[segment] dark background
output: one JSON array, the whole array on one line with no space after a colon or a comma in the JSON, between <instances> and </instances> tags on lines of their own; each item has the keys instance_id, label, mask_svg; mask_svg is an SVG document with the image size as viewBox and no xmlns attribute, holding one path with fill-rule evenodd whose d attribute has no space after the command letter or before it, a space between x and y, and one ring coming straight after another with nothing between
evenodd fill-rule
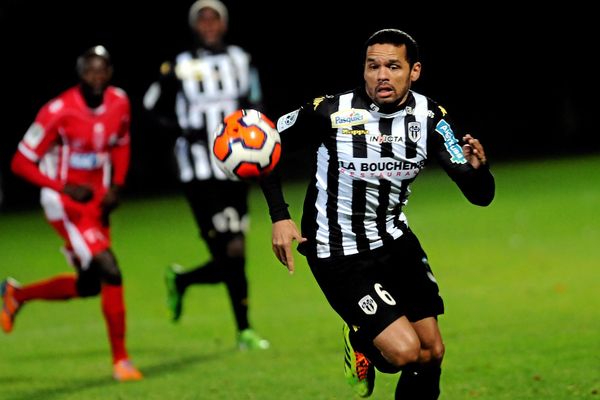
<instances>
[{"instance_id":1,"label":"dark background","mask_svg":"<svg viewBox=\"0 0 600 400\"><path fill-rule=\"evenodd\" d=\"M412 88L433 98L447 108L461 128L482 140L492 162L537 157L549 158L600 151L600 134L594 124L597 114L596 64L595 13L574 3L543 7L505 2L479 2L480 6L461 9L424 2L378 1L341 2L312 0L301 2L272 2L226 1L230 12L229 42L241 45L252 53L261 73L267 115L273 118L292 110L311 97L348 90L362 81L362 44L373 31L388 27L404 29L420 43L423 68L421 78ZM0 174L4 189L4 210L37 205L37 189L11 175L8 165L18 142L43 104L77 81L74 67L77 56L93 45L104 44L112 55L115 67L114 84L126 90L132 102L132 162L127 192L131 196L160 194L175 191L177 186L171 151L172 137L156 128L142 111L141 100L148 85L157 77L160 64L192 44L192 34L187 24L187 12L192 1L153 2L115 1L46 1L0 0L0 93L2 125L0 136ZM291 159L293 165L301 155Z\"/></svg>"}]
</instances>

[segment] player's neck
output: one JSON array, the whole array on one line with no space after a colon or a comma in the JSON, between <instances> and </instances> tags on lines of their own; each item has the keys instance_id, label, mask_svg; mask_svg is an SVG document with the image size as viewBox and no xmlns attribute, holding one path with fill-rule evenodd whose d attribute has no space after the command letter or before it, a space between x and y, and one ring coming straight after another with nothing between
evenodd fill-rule
<instances>
[{"instance_id":1,"label":"player's neck","mask_svg":"<svg viewBox=\"0 0 600 400\"><path fill-rule=\"evenodd\" d=\"M90 109L95 109L102 105L104 97L104 89L100 94L96 91L90 86L83 82L80 85L80 91L85 102Z\"/></svg>"}]
</instances>

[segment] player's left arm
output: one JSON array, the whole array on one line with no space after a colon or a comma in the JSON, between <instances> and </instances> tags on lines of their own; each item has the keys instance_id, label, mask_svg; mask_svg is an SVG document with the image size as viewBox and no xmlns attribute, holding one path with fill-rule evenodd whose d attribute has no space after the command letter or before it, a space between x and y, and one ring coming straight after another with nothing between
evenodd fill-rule
<instances>
[{"instance_id":1,"label":"player's left arm","mask_svg":"<svg viewBox=\"0 0 600 400\"><path fill-rule=\"evenodd\" d=\"M475 205L486 206L492 202L495 194L495 182L490 170L484 148L480 141L469 134L464 135L460 140L456 137L446 112L442 107L437 106L434 115L429 131L428 144L428 153L434 155L449 176L457 185L468 200Z\"/></svg>"}]
</instances>

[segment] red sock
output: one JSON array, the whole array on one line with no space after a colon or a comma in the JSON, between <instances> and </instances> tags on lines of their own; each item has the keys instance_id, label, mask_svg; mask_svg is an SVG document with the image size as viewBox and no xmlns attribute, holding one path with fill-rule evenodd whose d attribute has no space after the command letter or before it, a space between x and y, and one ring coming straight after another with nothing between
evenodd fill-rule
<instances>
[{"instance_id":1,"label":"red sock","mask_svg":"<svg viewBox=\"0 0 600 400\"><path fill-rule=\"evenodd\" d=\"M77 297L76 280L76 276L71 274L63 274L41 281L27 285L19 290L15 291L15 299L20 302L36 299L51 300L64 300Z\"/></svg>"},{"instance_id":2,"label":"red sock","mask_svg":"<svg viewBox=\"0 0 600 400\"><path fill-rule=\"evenodd\" d=\"M101 294L102 309L105 319L109 336L113 360L113 364L123 359L127 359L128 355L125 346L125 308L123 294L123 289L122 285L115 285L103 284Z\"/></svg>"}]
</instances>

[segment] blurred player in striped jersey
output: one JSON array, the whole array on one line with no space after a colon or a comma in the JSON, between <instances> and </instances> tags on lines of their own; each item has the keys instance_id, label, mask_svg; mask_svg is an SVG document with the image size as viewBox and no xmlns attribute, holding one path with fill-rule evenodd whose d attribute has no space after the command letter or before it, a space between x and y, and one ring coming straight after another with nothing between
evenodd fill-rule
<instances>
[{"instance_id":1,"label":"blurred player in striped jersey","mask_svg":"<svg viewBox=\"0 0 600 400\"><path fill-rule=\"evenodd\" d=\"M197 0L189 9L189 23L198 41L198 46L192 50L180 53L173 62L162 63L159 80L150 86L144 98L144 107L166 126L177 126L178 137L175 144L175 154L179 171L179 178L202 237L206 241L212 258L204 264L185 270L177 264L168 267L165 275L168 293L167 303L174 323L182 316L184 293L193 285L225 283L232 306L238 333L237 340L239 349L267 349L270 343L260 336L251 326L248 315L248 285L245 269L245 235L248 224L248 186L246 182L229 180L216 164L212 156L212 135L224 117L241 108L261 109L261 89L257 71L251 63L250 55L240 47L225 43L224 39L228 26L228 12L224 4L217 0Z\"/></svg>"},{"instance_id":2,"label":"blurred player in striped jersey","mask_svg":"<svg viewBox=\"0 0 600 400\"><path fill-rule=\"evenodd\" d=\"M113 71L110 56L103 46L94 46L77 58L77 69L81 83L63 92L43 107L19 144L11 165L13 173L41 188L41 201L47 220L65 241L63 251L76 270L76 274L63 274L23 286L10 277L0 284L3 306L0 319L2 329L8 334L13 330L16 316L25 304L33 300L62 300L100 295L102 311L105 319L112 352L113 376L117 381L141 380L143 375L131 364L125 344L125 309L121 271L111 249L109 215L118 204L119 191L125 182L130 156L130 102L125 92L109 84Z\"/></svg>"}]
</instances>

